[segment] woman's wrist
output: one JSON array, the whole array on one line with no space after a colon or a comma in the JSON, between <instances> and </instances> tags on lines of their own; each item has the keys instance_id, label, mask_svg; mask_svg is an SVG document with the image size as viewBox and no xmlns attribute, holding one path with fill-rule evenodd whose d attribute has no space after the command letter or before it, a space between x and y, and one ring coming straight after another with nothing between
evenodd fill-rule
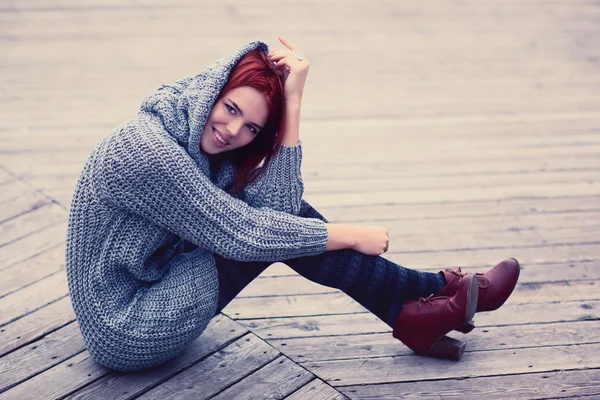
<instances>
[{"instance_id":1,"label":"woman's wrist","mask_svg":"<svg viewBox=\"0 0 600 400\"><path fill-rule=\"evenodd\" d=\"M282 144L288 146L296 146L299 142L299 135L300 113L300 103L294 102L286 102L286 124L285 128L284 137Z\"/></svg>"},{"instance_id":2,"label":"woman's wrist","mask_svg":"<svg viewBox=\"0 0 600 400\"><path fill-rule=\"evenodd\" d=\"M300 112L302 96L301 95L299 96L294 96L286 97L286 108L288 112Z\"/></svg>"},{"instance_id":3,"label":"woman's wrist","mask_svg":"<svg viewBox=\"0 0 600 400\"><path fill-rule=\"evenodd\" d=\"M325 223L328 233L328 238L327 242L326 251L333 250L350 249L355 246L355 241L354 227L347 225L339 224Z\"/></svg>"}]
</instances>

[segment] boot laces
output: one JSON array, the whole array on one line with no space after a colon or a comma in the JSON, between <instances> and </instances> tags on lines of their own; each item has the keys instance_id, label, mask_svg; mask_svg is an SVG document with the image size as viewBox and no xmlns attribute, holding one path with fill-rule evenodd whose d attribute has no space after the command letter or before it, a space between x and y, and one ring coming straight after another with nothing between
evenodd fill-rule
<instances>
[{"instance_id":1,"label":"boot laces","mask_svg":"<svg viewBox=\"0 0 600 400\"><path fill-rule=\"evenodd\" d=\"M485 274L481 273L476 273L475 275L477 276L478 282L480 288L487 288L489 285L489 280L483 276ZM462 278L463 277L468 274L462 273L460 266L459 268L458 266L456 270L448 269L445 270L445 271L453 274Z\"/></svg>"},{"instance_id":2,"label":"boot laces","mask_svg":"<svg viewBox=\"0 0 600 400\"><path fill-rule=\"evenodd\" d=\"M427 302L430 306L434 306L435 303L431 300L434 298L434 294L430 294L427 298L420 297L417 302L417 307L421 307L421 303L423 302Z\"/></svg>"},{"instance_id":3,"label":"boot laces","mask_svg":"<svg viewBox=\"0 0 600 400\"><path fill-rule=\"evenodd\" d=\"M455 270L449 268L445 270L445 271L453 274L460 277L464 277L465 274L463 273L462 272L460 267L456 267L458 268Z\"/></svg>"},{"instance_id":4,"label":"boot laces","mask_svg":"<svg viewBox=\"0 0 600 400\"><path fill-rule=\"evenodd\" d=\"M478 279L478 283L480 288L487 288L489 285L489 280L483 276L485 274L481 273L476 273L477 279Z\"/></svg>"}]
</instances>

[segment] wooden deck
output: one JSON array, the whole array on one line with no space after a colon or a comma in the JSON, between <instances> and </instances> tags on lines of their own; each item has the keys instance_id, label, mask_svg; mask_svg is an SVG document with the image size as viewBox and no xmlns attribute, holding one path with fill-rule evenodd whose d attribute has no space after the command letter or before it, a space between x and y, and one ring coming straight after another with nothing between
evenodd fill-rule
<instances>
[{"instance_id":1,"label":"wooden deck","mask_svg":"<svg viewBox=\"0 0 600 400\"><path fill-rule=\"evenodd\" d=\"M129 0L0 0L0 399L121 399L212 398L367 399L598 398L600 391L600 157L600 2L596 0L365 1L313 0L302 2L263 0L249 2ZM305 198L333 222L387 226L392 240L387 258L409 267L433 271L459 265L469 272L482 271L509 256L519 259L523 266L520 283L506 305L496 312L476 315L477 329L468 335L468 351L460 363L420 357L392 338L388 327L344 294L309 282L282 264L273 265L218 316L187 352L164 368L133 374L113 373L95 363L84 348L68 297L64 260L65 232L71 196L79 172L92 147L115 126L135 114L143 97L159 85L196 72L212 60L255 38L275 44L278 32L299 43L312 62L303 111L303 125Z\"/></svg>"}]
</instances>

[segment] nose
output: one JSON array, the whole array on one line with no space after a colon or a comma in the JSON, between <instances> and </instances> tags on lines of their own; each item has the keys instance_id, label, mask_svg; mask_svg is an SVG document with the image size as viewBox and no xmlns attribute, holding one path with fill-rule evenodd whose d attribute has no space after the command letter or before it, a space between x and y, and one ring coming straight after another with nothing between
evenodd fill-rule
<instances>
[{"instance_id":1,"label":"nose","mask_svg":"<svg viewBox=\"0 0 600 400\"><path fill-rule=\"evenodd\" d=\"M243 125L243 121L240 119L236 119L234 120L229 122L226 126L226 128L230 137L237 137Z\"/></svg>"}]
</instances>

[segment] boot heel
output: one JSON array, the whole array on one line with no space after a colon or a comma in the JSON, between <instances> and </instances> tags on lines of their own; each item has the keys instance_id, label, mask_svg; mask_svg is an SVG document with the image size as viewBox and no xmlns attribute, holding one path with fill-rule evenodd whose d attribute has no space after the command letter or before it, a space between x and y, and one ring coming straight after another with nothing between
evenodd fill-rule
<instances>
[{"instance_id":1,"label":"boot heel","mask_svg":"<svg viewBox=\"0 0 600 400\"><path fill-rule=\"evenodd\" d=\"M447 336L444 336L435 342L431 347L426 355L428 356L441 358L455 360L460 360L465 350L466 344L465 342L454 339Z\"/></svg>"},{"instance_id":2,"label":"boot heel","mask_svg":"<svg viewBox=\"0 0 600 400\"><path fill-rule=\"evenodd\" d=\"M473 319L465 324L455 329L455 330L460 332L464 334L470 333L475 327Z\"/></svg>"}]
</instances>

